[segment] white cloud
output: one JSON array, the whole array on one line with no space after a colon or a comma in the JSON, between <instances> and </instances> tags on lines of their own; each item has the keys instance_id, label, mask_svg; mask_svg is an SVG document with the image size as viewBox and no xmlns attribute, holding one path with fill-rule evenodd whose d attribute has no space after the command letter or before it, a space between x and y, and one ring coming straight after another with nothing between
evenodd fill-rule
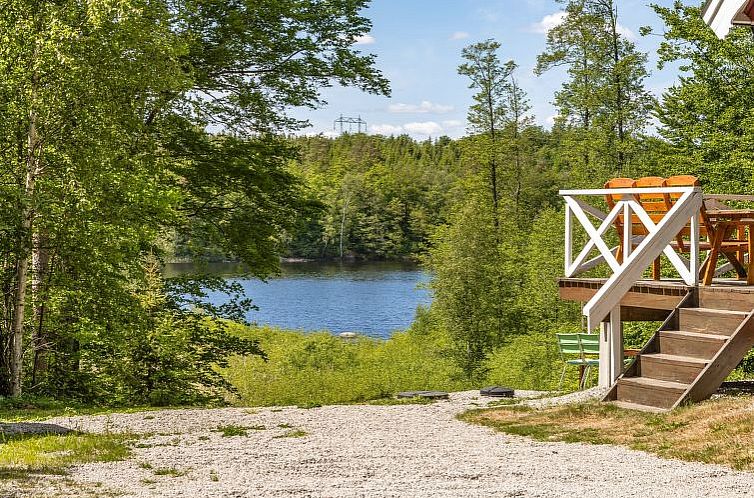
<instances>
[{"instance_id":1,"label":"white cloud","mask_svg":"<svg viewBox=\"0 0 754 498\"><path fill-rule=\"evenodd\" d=\"M551 126L555 124L556 118L559 116L556 114L555 114L548 116L546 119L546 123Z\"/></svg>"},{"instance_id":2,"label":"white cloud","mask_svg":"<svg viewBox=\"0 0 754 498\"><path fill-rule=\"evenodd\" d=\"M532 25L531 30L536 33L545 34L565 21L567 14L565 11L560 11L544 16L541 21ZM630 40L636 40L636 34L629 28L618 23L617 30L619 34Z\"/></svg>"},{"instance_id":3,"label":"white cloud","mask_svg":"<svg viewBox=\"0 0 754 498\"><path fill-rule=\"evenodd\" d=\"M456 31L450 36L450 40L461 40L465 39L469 37L469 33L468 32L460 31Z\"/></svg>"},{"instance_id":4,"label":"white cloud","mask_svg":"<svg viewBox=\"0 0 754 498\"><path fill-rule=\"evenodd\" d=\"M636 36L635 34L631 29L620 24L618 24L617 28L617 32L624 37L629 40L636 40Z\"/></svg>"},{"instance_id":5,"label":"white cloud","mask_svg":"<svg viewBox=\"0 0 754 498\"><path fill-rule=\"evenodd\" d=\"M370 125L370 129L372 133L380 135L397 135L403 133L403 127L398 125L384 124L378 124L374 125Z\"/></svg>"},{"instance_id":6,"label":"white cloud","mask_svg":"<svg viewBox=\"0 0 754 498\"><path fill-rule=\"evenodd\" d=\"M447 129L452 128L457 128L462 126L463 122L459 120L443 120L442 123L443 128Z\"/></svg>"},{"instance_id":7,"label":"white cloud","mask_svg":"<svg viewBox=\"0 0 754 498\"><path fill-rule=\"evenodd\" d=\"M453 106L437 104L426 100L418 104L409 104L401 103L388 105L388 111L392 113L428 113L439 114L453 111Z\"/></svg>"},{"instance_id":8,"label":"white cloud","mask_svg":"<svg viewBox=\"0 0 754 498\"><path fill-rule=\"evenodd\" d=\"M404 129L408 132L412 134L425 135L429 136L432 135L436 136L440 135L443 131L443 127L436 122L432 121L428 121L424 122L416 122L408 123L404 125Z\"/></svg>"},{"instance_id":9,"label":"white cloud","mask_svg":"<svg viewBox=\"0 0 754 498\"><path fill-rule=\"evenodd\" d=\"M362 35L354 38L354 44L359 45L366 45L373 44L377 41L376 40L372 35L366 34L367 35Z\"/></svg>"},{"instance_id":10,"label":"white cloud","mask_svg":"<svg viewBox=\"0 0 754 498\"><path fill-rule=\"evenodd\" d=\"M568 14L564 11L560 11L544 16L540 22L536 23L531 26L532 31L538 33L545 34L551 30L564 22Z\"/></svg>"},{"instance_id":11,"label":"white cloud","mask_svg":"<svg viewBox=\"0 0 754 498\"><path fill-rule=\"evenodd\" d=\"M458 135L457 131L462 130L464 123L459 120L444 120L439 123L435 121L412 122L401 125L383 124L370 125L370 133L382 135L393 135L408 134L414 136L425 136L438 137L446 134L453 135Z\"/></svg>"}]
</instances>

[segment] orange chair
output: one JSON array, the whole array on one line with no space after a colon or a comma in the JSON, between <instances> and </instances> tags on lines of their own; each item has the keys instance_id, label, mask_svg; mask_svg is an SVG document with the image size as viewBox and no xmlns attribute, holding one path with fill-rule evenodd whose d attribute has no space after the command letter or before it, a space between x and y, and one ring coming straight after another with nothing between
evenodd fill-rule
<instances>
[{"instance_id":1,"label":"orange chair","mask_svg":"<svg viewBox=\"0 0 754 498\"><path fill-rule=\"evenodd\" d=\"M721 252L730 260L739 276L745 276L745 271L741 262L749 243L744 237L745 233L742 227L727 228L723 240L718 241L719 247L713 251L712 241L715 233L714 228L708 217L703 202L700 214L700 241L699 250L710 250L710 255L700 269L700 274L704 276L704 284L711 283L714 270L709 263L717 260L717 251ZM696 177L688 175L680 175L667 178L655 177L646 177L635 180L627 178L617 178L606 182L605 188L654 187L676 187L699 186L699 181ZM639 194L635 196L654 223L659 222L673 206L682 194L678 193L666 194ZM691 229L689 223L678 234L671 245L679 252L684 253L690 252L690 242ZM620 239L618 250L616 257L621 263L624 252L622 237L624 218L620 215L614 224ZM649 232L636 215L631 215L632 235L646 236ZM661 275L659 256L652 264L652 275L654 280L659 280ZM605 199L609 207L613 208L619 196L607 195ZM639 242L634 242L631 246L636 246ZM735 234L737 238L731 238Z\"/></svg>"}]
</instances>

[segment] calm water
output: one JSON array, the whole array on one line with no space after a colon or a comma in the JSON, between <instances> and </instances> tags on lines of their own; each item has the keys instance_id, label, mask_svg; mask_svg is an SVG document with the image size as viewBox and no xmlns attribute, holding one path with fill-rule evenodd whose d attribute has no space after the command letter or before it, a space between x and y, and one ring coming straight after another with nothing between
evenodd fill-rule
<instances>
[{"instance_id":1,"label":"calm water","mask_svg":"<svg viewBox=\"0 0 754 498\"><path fill-rule=\"evenodd\" d=\"M393 331L407 328L413 319L418 305L430 303L429 291L418 287L428 281L428 275L415 266L397 263L288 263L282 265L282 275L265 283L256 280L237 277L239 269L238 265L226 264L211 265L210 271L226 275L228 279L240 282L248 295L259 309L248 314L247 319L251 322L307 331L328 330L336 333L345 332L358 332L375 337L388 338ZM174 264L167 267L167 274L184 271L191 271L192 265ZM222 294L214 294L209 298L218 304L223 298Z\"/></svg>"}]
</instances>

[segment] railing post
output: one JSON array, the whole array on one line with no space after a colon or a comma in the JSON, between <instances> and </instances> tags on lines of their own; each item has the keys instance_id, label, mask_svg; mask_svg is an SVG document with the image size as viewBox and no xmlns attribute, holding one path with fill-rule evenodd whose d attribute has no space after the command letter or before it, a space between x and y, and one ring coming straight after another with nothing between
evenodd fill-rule
<instances>
[{"instance_id":1,"label":"railing post","mask_svg":"<svg viewBox=\"0 0 754 498\"><path fill-rule=\"evenodd\" d=\"M565 271L567 274L573 260L573 252L572 229L572 215L570 206L566 201L565 206Z\"/></svg>"},{"instance_id":2,"label":"railing post","mask_svg":"<svg viewBox=\"0 0 754 498\"><path fill-rule=\"evenodd\" d=\"M621 374L623 367L623 357L624 351L623 347L622 324L620 317L620 305L617 305L610 313L607 320L600 323L600 355L598 386L603 387L610 387Z\"/></svg>"},{"instance_id":3,"label":"railing post","mask_svg":"<svg viewBox=\"0 0 754 498\"><path fill-rule=\"evenodd\" d=\"M695 192L694 200L697 201L698 207L695 209L690 221L690 255L689 270L693 279L693 285L698 287L699 281L699 254L700 232L699 220L701 207L701 192Z\"/></svg>"},{"instance_id":4,"label":"railing post","mask_svg":"<svg viewBox=\"0 0 754 498\"><path fill-rule=\"evenodd\" d=\"M623 239L623 254L621 263L625 262L632 250L632 221L631 214L630 203L626 202L624 205L624 214L623 212L624 219L623 224L624 228Z\"/></svg>"}]
</instances>

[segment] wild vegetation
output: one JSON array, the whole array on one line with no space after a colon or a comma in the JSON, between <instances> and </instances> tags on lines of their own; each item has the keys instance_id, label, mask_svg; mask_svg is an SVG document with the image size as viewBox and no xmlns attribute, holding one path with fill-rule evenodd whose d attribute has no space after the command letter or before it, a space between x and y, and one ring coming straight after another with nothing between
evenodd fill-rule
<instances>
[{"instance_id":1,"label":"wild vegetation","mask_svg":"<svg viewBox=\"0 0 754 498\"><path fill-rule=\"evenodd\" d=\"M702 21L699 8L680 5L653 7L667 27L659 50L660 64L681 64L682 78L658 99L647 90L648 58L619 28L618 3L612 0L562 0L565 21L548 32L546 48L537 60L536 73L542 75L556 67L566 68L567 78L553 100L559 111L551 131L535 125L525 90L518 82L518 63L502 58L506 48L493 39L473 44L463 50L458 70L476 93L468 117L470 135L461 139L416 142L406 137L344 136L334 140L319 138L298 139L302 152L292 168L325 207L324 214L290 237L289 254L332 257L418 257L432 273L433 304L419 314L410 333L436 339L463 379L473 385L496 381L521 387L553 388L552 378L541 373L559 370L554 332L581 329L577 306L558 301L555 280L562 272L562 216L557 189L572 187L599 187L608 177L689 174L700 176L705 190L745 194L752 184L746 93L750 91L752 38L746 30L734 30L726 40L719 40ZM636 324L626 328L627 344L640 347L656 324ZM749 359L735 375L746 375ZM654 117L661 123L654 130L649 124Z\"/></svg>"},{"instance_id":2,"label":"wild vegetation","mask_svg":"<svg viewBox=\"0 0 754 498\"><path fill-rule=\"evenodd\" d=\"M280 236L311 209L300 180L286 168L294 147L280 134L303 125L284 112L289 106L318 106L320 88L334 82L385 95L389 84L374 67L374 58L352 49L355 38L369 31L369 21L359 14L367 0L337 0L322 8L322 0L233 2L47 1L2 1L0 28L6 35L0 55L0 144L0 246L0 394L17 396L25 391L92 402L140 404L188 403L217 398L228 385L213 369L231 354L262 355L256 344L227 334L221 318L238 319L248 302L238 298L228 306L191 308L207 289L236 291L221 280L186 278L165 283L158 265L173 237L180 237L189 248L209 245L243 260L255 276L264 277L277 270Z\"/></svg>"},{"instance_id":3,"label":"wild vegetation","mask_svg":"<svg viewBox=\"0 0 754 498\"><path fill-rule=\"evenodd\" d=\"M754 453L751 448L754 420L751 409L751 396L724 398L680 408L665 414L655 414L621 409L609 404L595 403L562 406L536 410L521 406L510 406L486 410L471 411L461 416L463 420L487 426L506 433L530 437L542 441L560 441L593 444L610 444L619 445L656 454L662 457L724 465L740 470L754 470Z\"/></svg>"},{"instance_id":4,"label":"wild vegetation","mask_svg":"<svg viewBox=\"0 0 754 498\"><path fill-rule=\"evenodd\" d=\"M386 96L390 90L374 59L352 46L371 26L361 12L369 0L325 0L233 2L4 2L0 28L9 35L0 52L0 119L0 248L0 395L36 394L88 403L152 405L222 402L236 388L242 402L252 404L352 402L413 388L457 389L489 382L539 389L553 388L559 365L553 333L580 328L578 306L558 300L555 280L562 270L562 218L558 188L599 185L610 176L695 173L708 191L745 192L752 186L750 112L752 36L742 29L719 41L703 23L697 6L654 7L667 26L659 52L661 64L680 64L683 77L659 98L647 91L648 59L619 28L618 4L613 0L563 0L564 22L548 32L546 46L535 62L538 75L562 66L568 76L554 98L558 111L552 130L538 126L520 77L520 62L506 59L506 47L494 39L473 43L460 53L458 71L474 92L467 137L429 140L346 134L335 139L293 136L305 124L290 117L286 109L321 105L320 89L336 82ZM354 344L323 334L303 335L239 326L251 303L236 284L200 275L166 279L160 268L165 258L233 258L244 262L251 276L265 278L276 272L280 256L316 258L417 259L432 273L433 305L419 311L411 329L384 343L360 338ZM205 293L220 290L231 295L227 305L208 305ZM638 346L649 329L634 326L626 335Z\"/></svg>"}]
</instances>

